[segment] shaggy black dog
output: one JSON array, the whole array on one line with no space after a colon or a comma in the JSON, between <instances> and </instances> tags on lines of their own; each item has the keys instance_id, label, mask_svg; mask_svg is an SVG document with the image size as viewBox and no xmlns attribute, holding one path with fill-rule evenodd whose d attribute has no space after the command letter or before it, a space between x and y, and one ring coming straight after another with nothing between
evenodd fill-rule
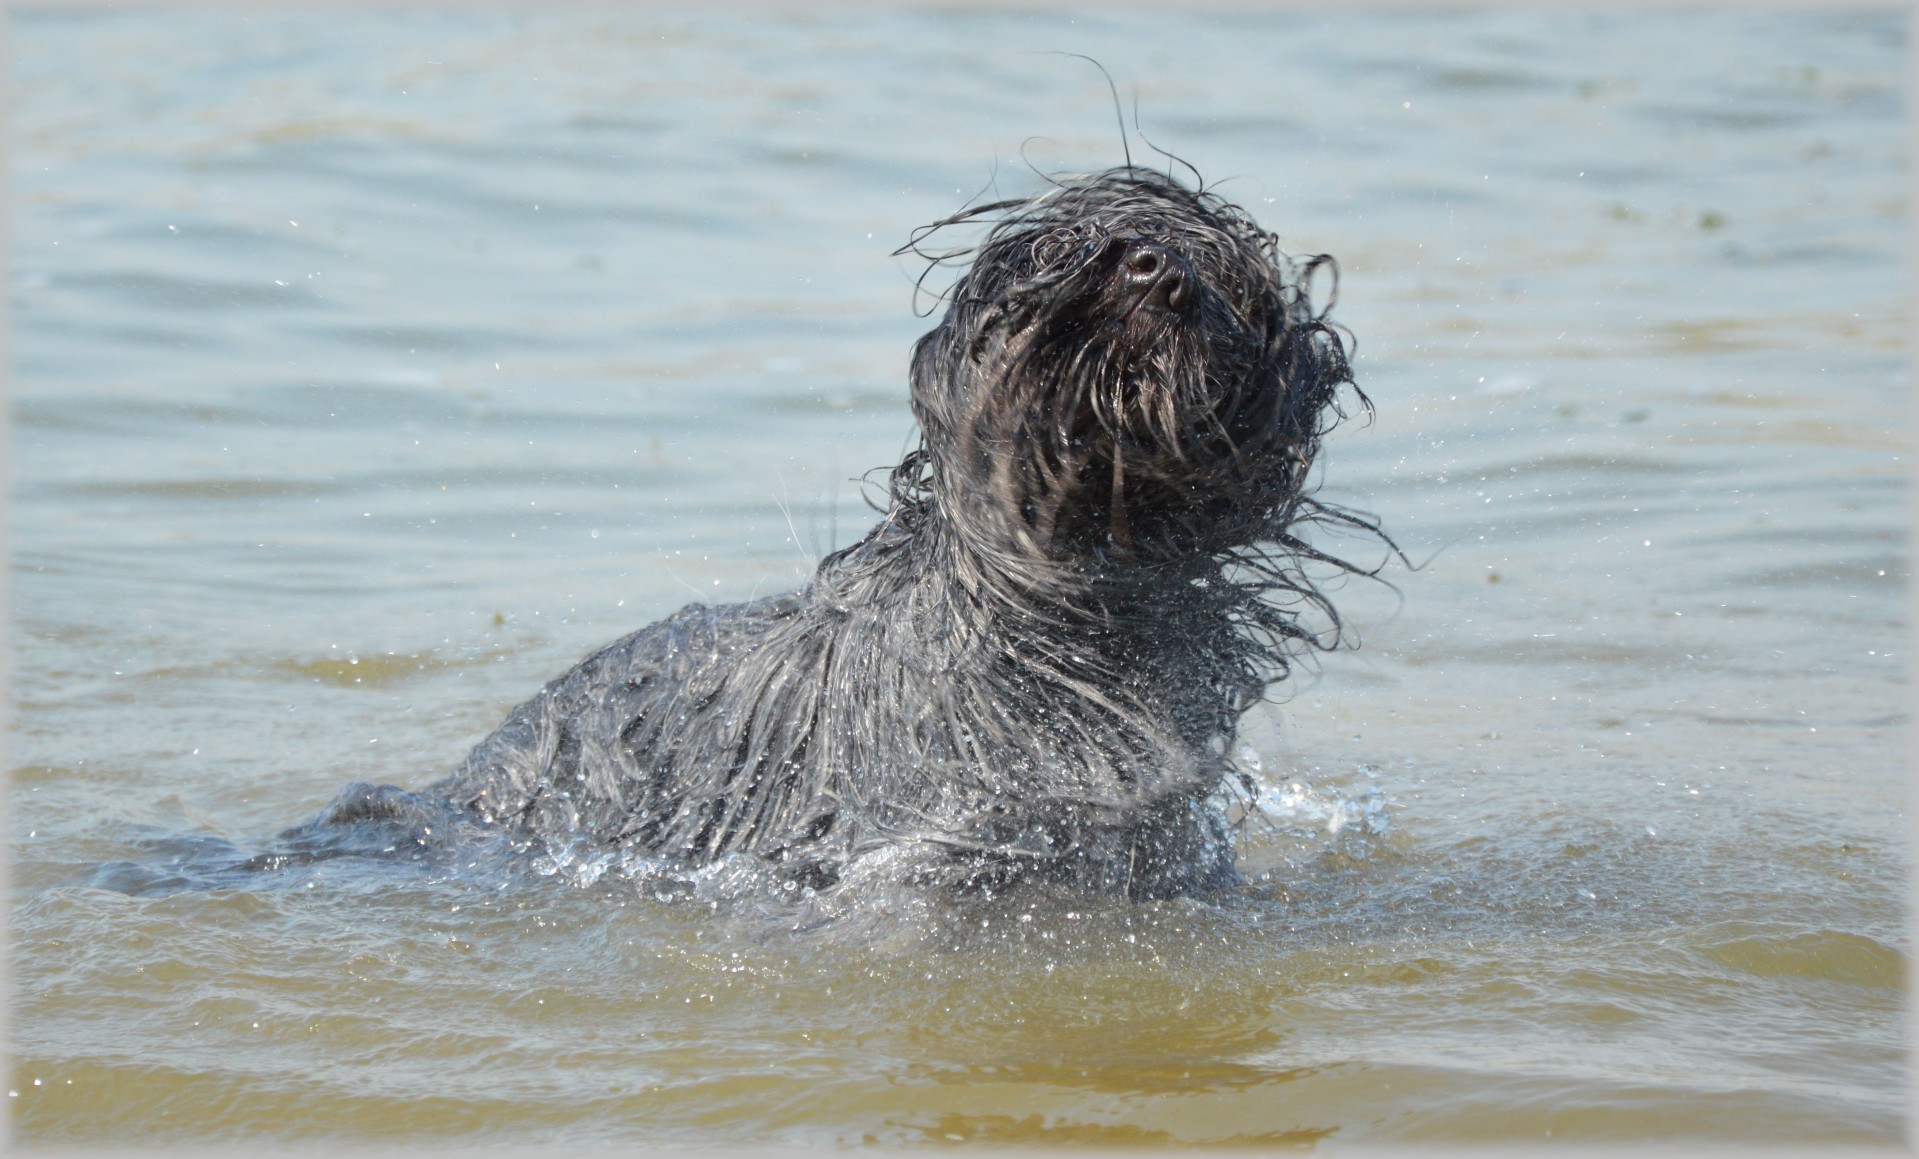
<instances>
[{"instance_id":1,"label":"shaggy black dog","mask_svg":"<svg viewBox=\"0 0 1919 1159\"><path fill-rule=\"evenodd\" d=\"M919 235L971 221L991 226L978 249L931 255L936 261L973 256L941 321L914 349L910 394L923 441L891 474L885 518L863 540L824 559L807 589L738 606L691 606L594 654L522 705L446 779L420 793L353 785L318 823L460 815L530 836L704 864L731 854L754 855L787 880L825 890L862 860L882 856L920 883L966 888L1029 875L1144 898L1208 889L1234 881L1232 848L1219 805L1238 719L1285 673L1298 645L1332 647L1340 621L1303 566L1357 570L1310 548L1298 535L1306 522L1371 523L1310 498L1307 475L1351 377L1345 345L1308 296L1321 256L1297 265L1237 206L1159 174L1131 166L1061 181L1035 197L971 207Z\"/></svg>"}]
</instances>

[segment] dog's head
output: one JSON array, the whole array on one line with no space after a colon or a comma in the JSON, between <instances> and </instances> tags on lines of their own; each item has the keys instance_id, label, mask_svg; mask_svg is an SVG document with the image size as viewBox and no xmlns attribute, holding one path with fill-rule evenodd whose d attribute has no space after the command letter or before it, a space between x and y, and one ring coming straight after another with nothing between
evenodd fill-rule
<instances>
[{"instance_id":1,"label":"dog's head","mask_svg":"<svg viewBox=\"0 0 1919 1159\"><path fill-rule=\"evenodd\" d=\"M1312 274L1331 259L1293 263L1244 211L1209 192L1192 190L1162 174L1131 167L1064 180L1033 198L974 207L930 228L983 219L994 223L951 293L945 317L914 349L911 399L923 432L928 495L975 545L1000 557L1094 565L1167 562L1225 551L1282 533L1302 496L1319 438L1337 416L1334 393L1352 380L1344 344L1308 298Z\"/></svg>"}]
</instances>

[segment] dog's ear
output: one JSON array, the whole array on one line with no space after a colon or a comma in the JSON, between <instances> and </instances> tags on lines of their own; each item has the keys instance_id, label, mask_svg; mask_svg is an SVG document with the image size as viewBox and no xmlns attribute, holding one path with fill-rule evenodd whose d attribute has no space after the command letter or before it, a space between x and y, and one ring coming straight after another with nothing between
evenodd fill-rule
<instances>
[{"instance_id":1,"label":"dog's ear","mask_svg":"<svg viewBox=\"0 0 1919 1159\"><path fill-rule=\"evenodd\" d=\"M949 316L915 343L910 362L909 383L911 408L920 426L924 443L934 450L950 443L960 400L956 398L953 320L949 311Z\"/></svg>"}]
</instances>

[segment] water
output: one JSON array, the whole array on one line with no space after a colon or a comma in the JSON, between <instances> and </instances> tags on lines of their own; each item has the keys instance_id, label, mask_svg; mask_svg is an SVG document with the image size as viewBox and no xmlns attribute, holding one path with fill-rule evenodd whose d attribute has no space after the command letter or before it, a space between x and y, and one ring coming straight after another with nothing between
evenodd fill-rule
<instances>
[{"instance_id":1,"label":"water","mask_svg":"<svg viewBox=\"0 0 1919 1159\"><path fill-rule=\"evenodd\" d=\"M1035 1143L1657 1140L1892 1142L1906 1129L1906 293L1903 13L1164 15L1084 12L770 13L748 25L672 13L24 14L13 19L11 997L9 1099L17 1139L36 1142ZM1136 905L1003 900L770 936L729 865L669 889L635 865L490 861L459 874L333 863L269 889L134 896L85 884L103 863L162 865L225 839L250 848L356 779L420 785L441 775L516 702L590 649L695 599L738 600L788 587L871 522L856 477L909 445L904 379L918 266L890 251L980 190L1122 159L1105 82L1057 49L1098 56L1138 100L1140 125L1304 252L1332 251L1376 418L1328 441L1325 495L1376 512L1424 568L1340 593L1363 647L1326 657L1248 726L1241 766L1259 770L1239 897Z\"/></svg>"}]
</instances>

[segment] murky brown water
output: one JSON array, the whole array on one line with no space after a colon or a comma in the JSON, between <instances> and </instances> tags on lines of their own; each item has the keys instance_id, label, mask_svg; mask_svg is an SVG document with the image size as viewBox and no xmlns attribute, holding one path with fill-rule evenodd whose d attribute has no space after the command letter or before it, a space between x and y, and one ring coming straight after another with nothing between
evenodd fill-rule
<instances>
[{"instance_id":1,"label":"murky brown water","mask_svg":"<svg viewBox=\"0 0 1919 1159\"><path fill-rule=\"evenodd\" d=\"M780 13L743 28L708 17L361 13L28 15L13 20L13 658L10 1102L16 1139L35 1142L1008 1143L1608 1141L1891 1142L1907 1126L1906 268L1904 14L1493 15ZM587 651L692 599L735 600L789 586L869 520L851 477L902 452L913 267L889 251L988 182L1120 160L1105 84L1053 48L1094 54L1139 92L1141 124L1302 250L1335 252L1376 423L1348 425L1328 444L1327 494L1378 513L1425 569L1343 592L1364 647L1327 657L1250 729L1270 821L1247 830L1245 892L1203 903L992 902L783 935L716 892L665 902L614 869L488 864L452 874L336 862L268 888L133 895L93 886L99 866L263 841L355 779L418 785L442 775L505 710Z\"/></svg>"}]
</instances>

